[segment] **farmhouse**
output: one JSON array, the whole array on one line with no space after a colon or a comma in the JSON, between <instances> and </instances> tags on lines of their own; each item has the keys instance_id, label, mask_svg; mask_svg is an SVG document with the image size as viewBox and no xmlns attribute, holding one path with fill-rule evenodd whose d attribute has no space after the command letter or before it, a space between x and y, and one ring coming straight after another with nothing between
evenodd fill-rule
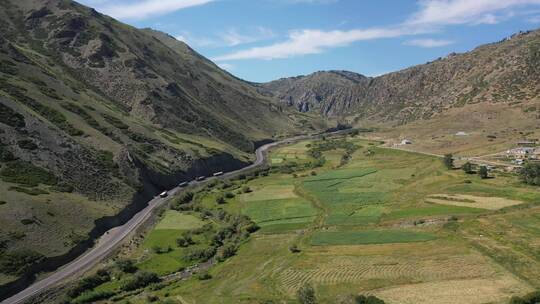
<instances>
[{"instance_id":1,"label":"farmhouse","mask_svg":"<svg viewBox=\"0 0 540 304\"><path fill-rule=\"evenodd\" d=\"M460 131L455 134L457 136L468 136L468 133L467 133L463 131Z\"/></svg>"},{"instance_id":2,"label":"farmhouse","mask_svg":"<svg viewBox=\"0 0 540 304\"><path fill-rule=\"evenodd\" d=\"M404 139L401 141L401 145L407 145L412 144L412 141L408 139Z\"/></svg>"},{"instance_id":3,"label":"farmhouse","mask_svg":"<svg viewBox=\"0 0 540 304\"><path fill-rule=\"evenodd\" d=\"M525 160L528 159L536 159L540 157L540 148L530 147L520 147L508 150L507 151L507 157L515 159Z\"/></svg>"}]
</instances>

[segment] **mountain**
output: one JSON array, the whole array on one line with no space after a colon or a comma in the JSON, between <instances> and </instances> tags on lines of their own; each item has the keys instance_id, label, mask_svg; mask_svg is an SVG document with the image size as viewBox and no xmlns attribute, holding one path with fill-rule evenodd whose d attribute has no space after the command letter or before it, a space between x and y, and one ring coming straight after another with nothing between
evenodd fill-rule
<instances>
[{"instance_id":1,"label":"mountain","mask_svg":"<svg viewBox=\"0 0 540 304\"><path fill-rule=\"evenodd\" d=\"M337 71L319 72L309 75L282 79L257 85L261 92L303 112L310 111L319 113L326 116L341 116L354 117L355 121L364 120L402 124L422 119L428 119L452 109L475 104L499 104L514 105L537 99L540 93L540 30L520 33L496 43L481 46L469 52L461 54L454 53L434 61L377 77L366 77L351 72Z\"/></svg>"},{"instance_id":2,"label":"mountain","mask_svg":"<svg viewBox=\"0 0 540 304\"><path fill-rule=\"evenodd\" d=\"M186 45L162 33L147 29L140 30L119 22L92 9L68 0L0 0L0 219L3 224L0 230L0 285L17 279L27 273L52 268L84 251L96 237L112 226L122 223L138 210L157 192L175 185L180 181L222 170L231 170L245 165L261 140L324 127L312 116L295 113L257 92L254 87L222 70Z\"/></svg>"}]
</instances>

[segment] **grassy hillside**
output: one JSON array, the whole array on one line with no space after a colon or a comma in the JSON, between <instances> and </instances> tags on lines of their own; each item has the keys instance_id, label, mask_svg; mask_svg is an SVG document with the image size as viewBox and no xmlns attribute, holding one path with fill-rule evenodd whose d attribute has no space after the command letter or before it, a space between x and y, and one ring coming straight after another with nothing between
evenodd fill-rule
<instances>
[{"instance_id":1,"label":"grassy hillside","mask_svg":"<svg viewBox=\"0 0 540 304\"><path fill-rule=\"evenodd\" d=\"M46 257L62 255L88 237L96 219L117 214L132 202L136 205L119 220L124 220L156 192L198 175L237 168L248 162L258 141L321 128L325 125L313 116L293 113L259 94L252 88L225 72L180 42L167 40L157 32L136 29L72 1L0 0L0 23L0 186L1 192L0 219L3 223L0 233L0 284L10 281L24 273L30 266ZM101 224L112 225L116 220L104 220ZM24 262L9 266L16 259Z\"/></svg>"}]
</instances>

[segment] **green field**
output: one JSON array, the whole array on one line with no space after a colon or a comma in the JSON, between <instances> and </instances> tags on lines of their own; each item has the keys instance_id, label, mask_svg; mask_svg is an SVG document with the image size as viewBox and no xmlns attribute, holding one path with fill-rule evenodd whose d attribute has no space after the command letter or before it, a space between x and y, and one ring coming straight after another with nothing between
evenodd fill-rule
<instances>
[{"instance_id":1,"label":"green field","mask_svg":"<svg viewBox=\"0 0 540 304\"><path fill-rule=\"evenodd\" d=\"M334 232L316 232L313 236L311 242L312 245L349 245L372 244L399 243L420 242L433 240L436 238L433 234L400 230L370 230L368 231L356 231Z\"/></svg>"},{"instance_id":2,"label":"green field","mask_svg":"<svg viewBox=\"0 0 540 304\"><path fill-rule=\"evenodd\" d=\"M183 213L172 210L167 210L164 215L164 216L155 228L155 230L169 230L173 229L178 230L182 230L193 229L201 227L204 223L197 217L193 215Z\"/></svg>"},{"instance_id":3,"label":"green field","mask_svg":"<svg viewBox=\"0 0 540 304\"><path fill-rule=\"evenodd\" d=\"M295 293L305 283L313 283L320 303L337 303L348 294L366 293L375 294L390 303L401 303L395 299L407 297L411 303L504 303L513 294L523 294L540 287L540 281L534 276L540 269L538 243L540 220L537 201L540 197L540 190L520 184L515 177L507 174L484 180L457 170L449 170L435 157L377 147L369 141L347 137L348 141L360 147L350 155L348 161L343 162L344 148L328 149L320 154L324 161L312 157L310 150L316 143L311 141L280 148L270 153L270 172L262 176L233 181L223 189L220 184L197 193L194 205L204 209L180 213L167 211L156 227L146 237L142 247L147 253L152 246L172 246L172 252L158 254L145 254L139 264L142 269L165 274L187 265L183 262L184 248L176 248L175 241L182 228L201 226L200 212L218 212L222 210L248 217L261 228L241 245L234 256L212 267L210 271L212 279L201 281L196 278L173 282L165 288L151 292L161 299L180 303L296 303ZM450 205L454 201L430 203L429 198L465 194L481 198L506 198L528 203L495 210ZM145 295L127 297L131 303L146 303ZM483 291L469 296L458 292L465 287ZM216 200L226 193L234 193L220 205ZM208 237L193 246L207 246Z\"/></svg>"}]
</instances>

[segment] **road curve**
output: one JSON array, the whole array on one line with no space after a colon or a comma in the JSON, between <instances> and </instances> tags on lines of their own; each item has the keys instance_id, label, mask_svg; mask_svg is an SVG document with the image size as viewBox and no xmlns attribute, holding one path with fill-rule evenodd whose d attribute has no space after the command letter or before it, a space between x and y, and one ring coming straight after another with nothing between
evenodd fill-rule
<instances>
[{"instance_id":1,"label":"road curve","mask_svg":"<svg viewBox=\"0 0 540 304\"><path fill-rule=\"evenodd\" d=\"M156 197L149 202L147 207L136 214L127 222L124 225L113 228L105 233L97 242L95 246L73 261L65 265L43 279L36 282L13 296L2 301L1 304L20 304L45 291L74 275L87 271L109 255L113 250L117 248L126 237L137 228L143 224L151 215L154 209L161 206L177 193L183 190L177 187L169 191L169 196L165 198ZM266 160L266 152L271 148L278 145L295 142L300 140L312 138L316 136L305 135L295 137L282 141L266 144L258 148L255 153L256 159L252 164L240 169L226 173L218 177L211 177L205 181L199 182L194 181L189 184L192 185L208 182L208 180L219 179L250 170L262 165Z\"/></svg>"}]
</instances>

